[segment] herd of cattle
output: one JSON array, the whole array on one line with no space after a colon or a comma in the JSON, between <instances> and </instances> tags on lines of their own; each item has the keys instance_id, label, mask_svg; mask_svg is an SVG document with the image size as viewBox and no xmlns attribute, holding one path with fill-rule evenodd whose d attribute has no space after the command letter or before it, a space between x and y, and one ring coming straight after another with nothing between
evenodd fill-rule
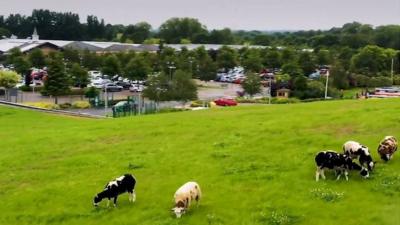
<instances>
[{"instance_id":1,"label":"herd of cattle","mask_svg":"<svg viewBox=\"0 0 400 225\"><path fill-rule=\"evenodd\" d=\"M370 172L372 172L376 163L373 159L367 147L357 142L353 141L347 141L343 146L343 153L338 153L334 151L322 151L317 154L315 158L315 161L317 165L316 178L317 182L321 176L325 180L324 170L329 169L334 170L338 181L343 173L345 176L346 180L348 180L348 174L350 170L355 170L360 171L360 175L364 178L368 178ZM391 136L386 136L380 143L377 150L382 160L386 162L390 160L393 156L393 155L397 150L397 141L395 137ZM359 158L359 165L352 160Z\"/></svg>"},{"instance_id":2,"label":"herd of cattle","mask_svg":"<svg viewBox=\"0 0 400 225\"><path fill-rule=\"evenodd\" d=\"M315 158L315 161L317 165L316 177L316 181L318 181L320 176L325 179L324 171L328 169L334 170L338 181L343 173L345 177L348 181L348 174L350 170L355 170L360 171L360 175L365 178L369 178L369 173L373 170L376 163L372 158L368 148L360 143L353 141L348 141L343 146L344 154L333 151L322 151L317 154ZM136 198L135 190L136 180L131 174L126 174L108 183L107 184L102 192L98 193L94 198L93 204L96 206L104 199L108 199L107 206L112 198L115 206L116 206L118 196L127 192L129 195L129 201L134 202ZM180 218L188 209L194 200L198 203L201 197L201 190L199 185L195 182L187 182L176 191L174 196L175 206L172 210L175 214L177 218ZM386 162L390 160L397 149L397 140L392 136L386 136L381 142L378 147L378 153L382 159ZM358 158L359 164L352 161Z\"/></svg>"}]
</instances>

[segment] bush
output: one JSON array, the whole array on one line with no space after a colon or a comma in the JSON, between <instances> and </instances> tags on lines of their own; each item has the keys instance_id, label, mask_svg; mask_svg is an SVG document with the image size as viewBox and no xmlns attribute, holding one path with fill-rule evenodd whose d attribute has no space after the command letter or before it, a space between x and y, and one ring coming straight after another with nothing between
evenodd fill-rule
<instances>
[{"instance_id":1,"label":"bush","mask_svg":"<svg viewBox=\"0 0 400 225\"><path fill-rule=\"evenodd\" d=\"M396 74L398 75L394 75L393 80L394 78L394 85L400 85L400 74Z\"/></svg>"},{"instance_id":2,"label":"bush","mask_svg":"<svg viewBox=\"0 0 400 225\"><path fill-rule=\"evenodd\" d=\"M196 100L197 101L192 101L190 107L209 107L210 105L210 103L206 101Z\"/></svg>"},{"instance_id":3,"label":"bush","mask_svg":"<svg viewBox=\"0 0 400 225\"><path fill-rule=\"evenodd\" d=\"M64 104L59 104L59 107L62 109L68 109L72 107L72 104L70 103L62 103Z\"/></svg>"},{"instance_id":4,"label":"bush","mask_svg":"<svg viewBox=\"0 0 400 225\"><path fill-rule=\"evenodd\" d=\"M89 106L91 106L89 102L85 101L75 101L77 102L73 102L72 107L75 109L87 109L91 107Z\"/></svg>"},{"instance_id":5,"label":"bush","mask_svg":"<svg viewBox=\"0 0 400 225\"><path fill-rule=\"evenodd\" d=\"M25 103L25 105L41 108L48 109L53 109L57 110L60 109L60 106L56 104L47 102L34 102L32 103Z\"/></svg>"},{"instance_id":6,"label":"bush","mask_svg":"<svg viewBox=\"0 0 400 225\"><path fill-rule=\"evenodd\" d=\"M24 92L31 92L33 91L33 87L29 86L28 86L22 85L24 86L19 87L19 91L20 90ZM35 86L35 92L41 92L43 88L43 86Z\"/></svg>"},{"instance_id":7,"label":"bush","mask_svg":"<svg viewBox=\"0 0 400 225\"><path fill-rule=\"evenodd\" d=\"M272 98L271 101L272 104L288 104L299 103L300 101L299 99L295 98Z\"/></svg>"}]
</instances>

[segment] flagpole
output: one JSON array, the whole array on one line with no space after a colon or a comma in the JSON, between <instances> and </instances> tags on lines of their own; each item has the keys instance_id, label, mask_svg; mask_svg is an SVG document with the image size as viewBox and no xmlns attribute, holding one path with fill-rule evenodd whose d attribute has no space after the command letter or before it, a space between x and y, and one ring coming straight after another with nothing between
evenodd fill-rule
<instances>
[{"instance_id":1,"label":"flagpole","mask_svg":"<svg viewBox=\"0 0 400 225\"><path fill-rule=\"evenodd\" d=\"M328 97L328 88L329 74L329 70L327 70L326 79L325 94L325 99L329 98Z\"/></svg>"}]
</instances>

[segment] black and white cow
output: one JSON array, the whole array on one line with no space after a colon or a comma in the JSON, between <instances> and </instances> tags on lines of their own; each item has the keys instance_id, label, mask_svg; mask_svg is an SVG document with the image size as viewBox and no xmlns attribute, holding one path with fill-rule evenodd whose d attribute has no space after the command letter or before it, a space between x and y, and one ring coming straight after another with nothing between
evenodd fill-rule
<instances>
[{"instance_id":1,"label":"black and white cow","mask_svg":"<svg viewBox=\"0 0 400 225\"><path fill-rule=\"evenodd\" d=\"M364 146L357 142L353 141L347 141L343 146L343 148L344 154L349 156L353 159L354 159L358 158L361 166L364 167L368 168L369 171L372 171L375 166L376 162L374 161L373 160L369 151L368 147Z\"/></svg>"},{"instance_id":2,"label":"black and white cow","mask_svg":"<svg viewBox=\"0 0 400 225\"><path fill-rule=\"evenodd\" d=\"M356 170L360 171L361 176L365 177L369 176L368 170L358 165L352 161L351 157L344 154L340 154L334 151L321 151L316 155L315 160L317 166L316 177L316 181L320 181L319 180L320 175L324 180L325 178L324 170L329 169L334 170L338 181L343 173L345 176L346 180L348 180L348 171L352 170Z\"/></svg>"},{"instance_id":3,"label":"black and white cow","mask_svg":"<svg viewBox=\"0 0 400 225\"><path fill-rule=\"evenodd\" d=\"M100 202L104 199L108 199L107 206L108 208L110 200L112 198L113 198L114 204L114 206L116 206L118 195L120 195L126 192L130 193L129 194L129 201L134 202L136 198L135 190L136 180L131 174L126 174L114 180L109 182L105 187L103 191L97 194L94 198L94 203L93 201L94 206L98 206Z\"/></svg>"}]
</instances>

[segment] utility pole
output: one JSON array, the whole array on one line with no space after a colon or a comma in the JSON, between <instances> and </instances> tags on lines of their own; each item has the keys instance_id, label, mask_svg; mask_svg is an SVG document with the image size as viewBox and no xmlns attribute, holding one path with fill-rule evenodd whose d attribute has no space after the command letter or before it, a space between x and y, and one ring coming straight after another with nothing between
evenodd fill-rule
<instances>
[{"instance_id":1,"label":"utility pole","mask_svg":"<svg viewBox=\"0 0 400 225\"><path fill-rule=\"evenodd\" d=\"M107 87L108 86L104 85L105 89L105 116L107 116L108 102L108 96Z\"/></svg>"},{"instance_id":2,"label":"utility pole","mask_svg":"<svg viewBox=\"0 0 400 225\"><path fill-rule=\"evenodd\" d=\"M326 79L325 94L325 99L329 98L328 97L328 85L329 77L330 73L329 75L329 69L327 70Z\"/></svg>"},{"instance_id":3,"label":"utility pole","mask_svg":"<svg viewBox=\"0 0 400 225\"><path fill-rule=\"evenodd\" d=\"M394 83L394 58L392 58L391 63L391 72L392 86Z\"/></svg>"}]
</instances>

